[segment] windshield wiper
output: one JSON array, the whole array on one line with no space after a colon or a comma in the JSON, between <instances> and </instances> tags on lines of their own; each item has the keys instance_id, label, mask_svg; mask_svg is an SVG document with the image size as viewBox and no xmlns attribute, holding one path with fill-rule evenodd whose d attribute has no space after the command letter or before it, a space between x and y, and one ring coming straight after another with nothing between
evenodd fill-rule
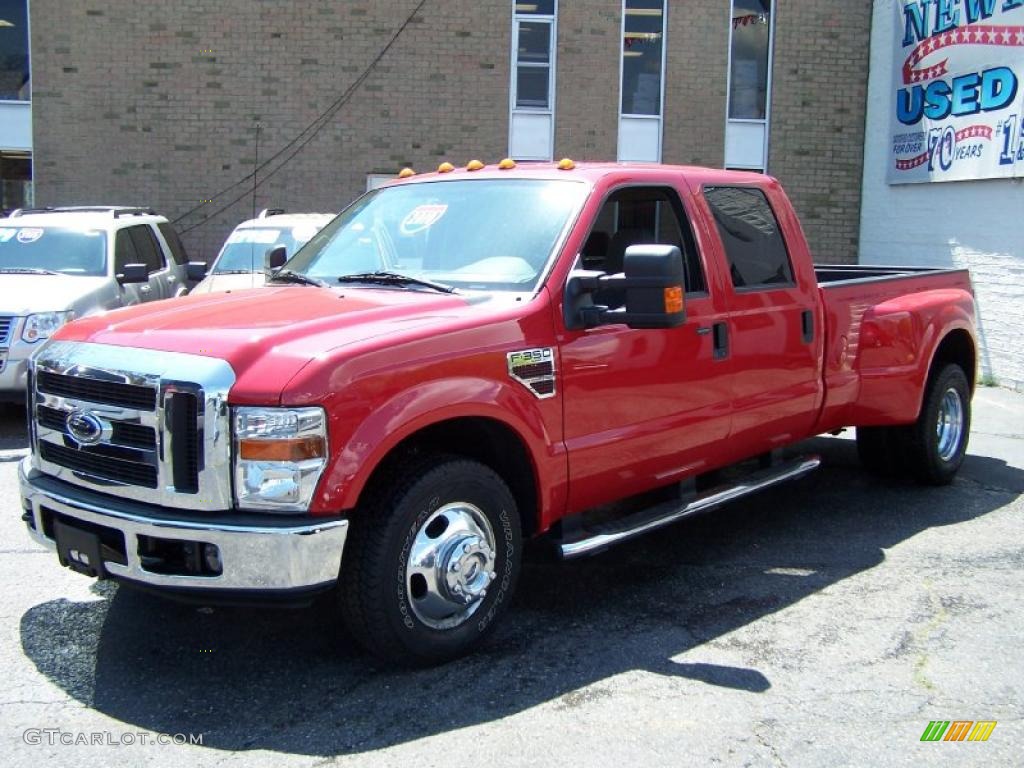
<instances>
[{"instance_id":1,"label":"windshield wiper","mask_svg":"<svg viewBox=\"0 0 1024 768\"><path fill-rule=\"evenodd\" d=\"M57 275L62 274L58 272L41 268L17 267L4 267L0 269L0 273L13 274L34 274Z\"/></svg>"},{"instance_id":2,"label":"windshield wiper","mask_svg":"<svg viewBox=\"0 0 1024 768\"><path fill-rule=\"evenodd\" d=\"M276 282L309 285L320 287L329 287L325 281L315 278L290 270L280 270L272 275L267 282L273 283Z\"/></svg>"},{"instance_id":3,"label":"windshield wiper","mask_svg":"<svg viewBox=\"0 0 1024 768\"><path fill-rule=\"evenodd\" d=\"M455 289L451 286L436 282L386 271L368 272L338 276L337 281L343 283L366 283L388 285L412 285L424 287L446 293L454 293Z\"/></svg>"},{"instance_id":4,"label":"windshield wiper","mask_svg":"<svg viewBox=\"0 0 1024 768\"><path fill-rule=\"evenodd\" d=\"M221 270L214 270L209 274L216 275L239 274L255 274L261 270L237 269L223 269Z\"/></svg>"}]
</instances>

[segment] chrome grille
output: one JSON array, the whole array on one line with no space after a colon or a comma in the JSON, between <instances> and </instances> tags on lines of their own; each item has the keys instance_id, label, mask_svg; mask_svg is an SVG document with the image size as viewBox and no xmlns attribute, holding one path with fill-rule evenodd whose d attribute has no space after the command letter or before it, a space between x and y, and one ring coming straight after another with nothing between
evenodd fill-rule
<instances>
[{"instance_id":1,"label":"chrome grille","mask_svg":"<svg viewBox=\"0 0 1024 768\"><path fill-rule=\"evenodd\" d=\"M37 468L64 481L150 503L188 509L218 510L231 507L230 434L227 395L235 377L227 362L199 356L72 342L52 342L33 359L31 397L33 460ZM82 430L82 422L93 425L93 431Z\"/></svg>"},{"instance_id":2,"label":"chrome grille","mask_svg":"<svg viewBox=\"0 0 1024 768\"><path fill-rule=\"evenodd\" d=\"M10 316L0 317L0 345L6 345L9 343L12 330L15 322L15 318Z\"/></svg>"}]
</instances>

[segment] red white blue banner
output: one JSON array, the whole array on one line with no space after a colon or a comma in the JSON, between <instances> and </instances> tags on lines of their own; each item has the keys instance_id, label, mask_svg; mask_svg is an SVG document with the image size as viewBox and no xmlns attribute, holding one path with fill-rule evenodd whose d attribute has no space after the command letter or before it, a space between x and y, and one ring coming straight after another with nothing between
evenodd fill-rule
<instances>
[{"instance_id":1,"label":"red white blue banner","mask_svg":"<svg viewBox=\"0 0 1024 768\"><path fill-rule=\"evenodd\" d=\"M892 125L888 178L890 184L1024 176L1024 0L892 0L896 19Z\"/></svg>"}]
</instances>

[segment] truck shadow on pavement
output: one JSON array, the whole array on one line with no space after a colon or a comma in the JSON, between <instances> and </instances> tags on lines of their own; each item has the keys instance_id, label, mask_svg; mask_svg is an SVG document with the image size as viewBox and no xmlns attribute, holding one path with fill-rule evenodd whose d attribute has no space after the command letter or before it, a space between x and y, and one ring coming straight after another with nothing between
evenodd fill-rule
<instances>
[{"instance_id":1,"label":"truck shadow on pavement","mask_svg":"<svg viewBox=\"0 0 1024 768\"><path fill-rule=\"evenodd\" d=\"M382 668L349 641L324 606L300 611L212 610L176 605L107 583L97 584L95 602L48 601L27 611L21 619L21 646L38 669L72 698L131 727L166 733L203 734L203 745L222 750L262 749L317 756L364 752L506 717L539 705L570 709L612 694L610 677L636 670L678 678L678 696L699 695L704 686L720 686L758 695L773 684L757 667L789 663L774 649L770 630L754 642L722 637L882 562L887 549L929 528L963 523L1005 506L1024 490L1024 472L995 459L971 455L951 488L925 488L873 479L859 468L852 440L815 439L806 448L824 456L827 465L809 478L674 526L591 559L566 563L528 561L512 609L487 644L472 656L439 668L411 671ZM718 641L751 667L700 663L700 647ZM693 662L672 659L694 648Z\"/></svg>"}]
</instances>

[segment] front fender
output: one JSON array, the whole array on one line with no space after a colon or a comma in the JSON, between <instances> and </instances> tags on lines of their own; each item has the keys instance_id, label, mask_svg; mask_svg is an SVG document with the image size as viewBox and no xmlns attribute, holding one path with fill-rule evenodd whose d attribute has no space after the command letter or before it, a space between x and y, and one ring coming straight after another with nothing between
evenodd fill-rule
<instances>
[{"instance_id":1,"label":"front fender","mask_svg":"<svg viewBox=\"0 0 1024 768\"><path fill-rule=\"evenodd\" d=\"M394 394L373 408L355 425L339 414L331 413L331 461L326 470L312 512L326 514L355 508L369 478L384 459L405 440L425 428L448 420L469 417L492 419L510 428L522 441L533 465L542 519L549 519L548 511L564 507L567 482L567 466L560 431L561 419L559 398L539 400L518 383L471 376L460 376L419 383Z\"/></svg>"}]
</instances>

